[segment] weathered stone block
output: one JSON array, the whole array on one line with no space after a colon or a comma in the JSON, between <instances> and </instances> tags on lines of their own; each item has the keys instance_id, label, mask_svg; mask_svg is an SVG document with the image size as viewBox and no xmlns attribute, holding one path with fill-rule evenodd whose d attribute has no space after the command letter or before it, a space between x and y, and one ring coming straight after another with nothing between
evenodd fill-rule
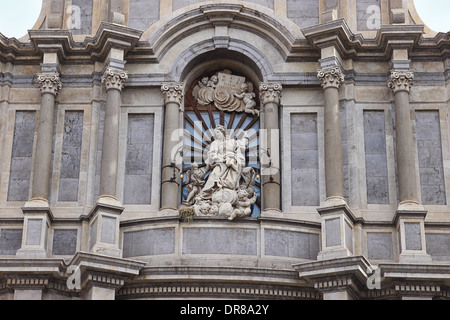
<instances>
[{"instance_id":1,"label":"weathered stone block","mask_svg":"<svg viewBox=\"0 0 450 320\"><path fill-rule=\"evenodd\" d=\"M125 232L123 237L123 257L125 258L130 257L145 256L169 254L173 254L175 249L175 228L162 228L160 229L141 230L139 231Z\"/></svg>"}]
</instances>

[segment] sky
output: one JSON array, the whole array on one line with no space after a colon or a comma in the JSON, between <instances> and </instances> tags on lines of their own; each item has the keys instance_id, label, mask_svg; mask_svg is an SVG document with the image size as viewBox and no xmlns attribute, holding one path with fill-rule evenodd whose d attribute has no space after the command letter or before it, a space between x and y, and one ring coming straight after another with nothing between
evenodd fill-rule
<instances>
[{"instance_id":1,"label":"sky","mask_svg":"<svg viewBox=\"0 0 450 320\"><path fill-rule=\"evenodd\" d=\"M0 8L2 8L0 12L0 32L6 36L19 38L26 35L27 31L33 27L39 16L41 10L42 0L0 0ZM450 31L450 0L414 0L417 11L425 24L433 30L439 32L446 32Z\"/></svg>"}]
</instances>

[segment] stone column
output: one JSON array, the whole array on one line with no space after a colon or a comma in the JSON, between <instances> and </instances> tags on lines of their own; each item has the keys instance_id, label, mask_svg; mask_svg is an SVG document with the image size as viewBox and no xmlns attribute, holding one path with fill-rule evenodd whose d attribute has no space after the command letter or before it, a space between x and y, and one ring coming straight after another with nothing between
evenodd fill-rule
<instances>
[{"instance_id":1,"label":"stone column","mask_svg":"<svg viewBox=\"0 0 450 320\"><path fill-rule=\"evenodd\" d=\"M410 93L413 83L414 73L410 70L404 70L392 69L388 82L388 87L392 89L395 97L395 111L397 174L398 179L399 203L395 218L396 229L399 235L400 249L400 254L399 259L401 263L430 263L432 259L426 252L426 242L424 222L428 212L420 205L419 188L416 172L415 154L414 153L415 148L411 123Z\"/></svg>"},{"instance_id":2,"label":"stone column","mask_svg":"<svg viewBox=\"0 0 450 320\"><path fill-rule=\"evenodd\" d=\"M344 195L344 189L342 145L340 117L339 110L339 89L344 80L344 76L339 67L330 67L318 70L318 77L321 82L322 87L324 91L324 96L325 100L324 107L325 144L325 165L326 187L326 194L327 200L336 200L345 204Z\"/></svg>"},{"instance_id":3,"label":"stone column","mask_svg":"<svg viewBox=\"0 0 450 320\"><path fill-rule=\"evenodd\" d=\"M165 111L164 118L164 129L162 175L161 198L161 209L168 209L177 210L178 206L179 190L179 184L178 180L179 174L179 169L176 165L177 148L179 144L179 136L178 132L179 126L180 107L182 102L183 94L183 83L162 83L161 90L163 95Z\"/></svg>"},{"instance_id":4,"label":"stone column","mask_svg":"<svg viewBox=\"0 0 450 320\"><path fill-rule=\"evenodd\" d=\"M260 83L260 99L263 112L264 129L261 136L261 171L263 199L263 211L274 210L281 211L281 202L280 185L281 181L280 162L279 107L281 98L282 88L281 83Z\"/></svg>"},{"instance_id":5,"label":"stone column","mask_svg":"<svg viewBox=\"0 0 450 320\"><path fill-rule=\"evenodd\" d=\"M412 71L395 70L391 70L391 74L388 81L388 85L393 91L395 98L395 116L396 138L397 173L398 179L399 196L400 206L410 204L415 205L419 205L418 187L416 176L416 171L414 149L415 149L411 123L411 113L409 101L409 95L413 82L414 75Z\"/></svg>"},{"instance_id":6,"label":"stone column","mask_svg":"<svg viewBox=\"0 0 450 320\"><path fill-rule=\"evenodd\" d=\"M56 96L62 87L58 73L42 73L37 75L40 86L41 94L41 103L39 121L37 132L37 139L35 153L32 188L32 200L40 200L48 202L49 196L49 190L51 171L51 167L53 140L55 101Z\"/></svg>"},{"instance_id":7,"label":"stone column","mask_svg":"<svg viewBox=\"0 0 450 320\"><path fill-rule=\"evenodd\" d=\"M121 98L121 92L128 77L127 73L125 71L109 67L107 67L103 75L102 80L103 85L106 87L106 104L102 150L100 185L100 193L101 197L111 197L116 199L117 195L116 189L117 179L119 145L119 125Z\"/></svg>"}]
</instances>

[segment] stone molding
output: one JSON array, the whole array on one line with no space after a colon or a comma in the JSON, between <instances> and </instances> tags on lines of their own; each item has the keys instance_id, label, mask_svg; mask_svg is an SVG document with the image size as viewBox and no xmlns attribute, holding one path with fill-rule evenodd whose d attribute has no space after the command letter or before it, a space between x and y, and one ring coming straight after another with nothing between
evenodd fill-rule
<instances>
[{"instance_id":1,"label":"stone molding","mask_svg":"<svg viewBox=\"0 0 450 320\"><path fill-rule=\"evenodd\" d=\"M106 88L107 91L111 89L113 89L121 91L124 87L125 83L128 78L128 73L125 71L109 67L107 67L102 77L102 83Z\"/></svg>"},{"instance_id":2,"label":"stone molding","mask_svg":"<svg viewBox=\"0 0 450 320\"><path fill-rule=\"evenodd\" d=\"M400 91L405 91L409 93L413 85L414 76L414 72L411 70L405 70L407 71L400 70L396 70L392 69L391 72L388 82L388 86L393 92L395 94Z\"/></svg>"},{"instance_id":3,"label":"stone molding","mask_svg":"<svg viewBox=\"0 0 450 320\"><path fill-rule=\"evenodd\" d=\"M260 100L262 105L266 105L264 104L271 103L280 104L280 102L282 94L282 84L280 83L261 83L259 88L260 92Z\"/></svg>"},{"instance_id":4,"label":"stone molding","mask_svg":"<svg viewBox=\"0 0 450 320\"><path fill-rule=\"evenodd\" d=\"M54 95L55 96L57 95L62 88L62 84L58 73L40 73L36 75L40 86L41 94L49 93Z\"/></svg>"},{"instance_id":5,"label":"stone molding","mask_svg":"<svg viewBox=\"0 0 450 320\"><path fill-rule=\"evenodd\" d=\"M163 94L164 102L164 104L173 103L177 103L175 104L181 105L183 97L183 83L178 83L173 82L169 83L163 83L161 86L161 90Z\"/></svg>"},{"instance_id":6,"label":"stone molding","mask_svg":"<svg viewBox=\"0 0 450 320\"><path fill-rule=\"evenodd\" d=\"M340 69L339 67L328 67L330 68L326 68L318 70L317 75L317 76L321 83L323 89L326 89L331 87L339 89L345 79L344 75Z\"/></svg>"}]
</instances>

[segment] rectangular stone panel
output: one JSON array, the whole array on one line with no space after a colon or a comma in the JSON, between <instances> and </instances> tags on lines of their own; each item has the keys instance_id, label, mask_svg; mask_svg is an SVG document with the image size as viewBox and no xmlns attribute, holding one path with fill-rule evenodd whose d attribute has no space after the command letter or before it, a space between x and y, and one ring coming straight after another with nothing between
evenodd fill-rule
<instances>
[{"instance_id":1,"label":"rectangular stone panel","mask_svg":"<svg viewBox=\"0 0 450 320\"><path fill-rule=\"evenodd\" d=\"M53 236L52 255L73 255L76 253L77 245L77 241L78 229L55 229L53 232Z\"/></svg>"},{"instance_id":2,"label":"rectangular stone panel","mask_svg":"<svg viewBox=\"0 0 450 320\"><path fill-rule=\"evenodd\" d=\"M93 5L93 0L72 0L72 20L71 27L73 34L79 34L86 35L91 34L92 27Z\"/></svg>"},{"instance_id":3,"label":"rectangular stone panel","mask_svg":"<svg viewBox=\"0 0 450 320\"><path fill-rule=\"evenodd\" d=\"M159 19L160 5L160 0L130 0L128 24L129 27L137 29L144 31L148 29L151 25Z\"/></svg>"},{"instance_id":4,"label":"rectangular stone panel","mask_svg":"<svg viewBox=\"0 0 450 320\"><path fill-rule=\"evenodd\" d=\"M291 130L290 134L291 142L291 186L290 191L291 193L292 205L297 206L315 206L319 205L319 172L317 118L317 114L313 113L299 113L295 114L291 114Z\"/></svg>"},{"instance_id":5,"label":"rectangular stone panel","mask_svg":"<svg viewBox=\"0 0 450 320\"><path fill-rule=\"evenodd\" d=\"M432 256L433 261L450 261L450 234L446 233L426 233L426 239L427 253Z\"/></svg>"},{"instance_id":6,"label":"rectangular stone panel","mask_svg":"<svg viewBox=\"0 0 450 320\"><path fill-rule=\"evenodd\" d=\"M100 101L99 112L98 124L97 145L95 156L95 168L94 191L94 198L93 196L94 202L100 195L100 184L101 164L101 160L103 141L104 123L106 107L106 101Z\"/></svg>"},{"instance_id":7,"label":"rectangular stone panel","mask_svg":"<svg viewBox=\"0 0 450 320\"><path fill-rule=\"evenodd\" d=\"M447 205L445 190L443 161L441 135L440 132L440 122L439 111L435 110L430 111L416 111L416 132L418 159L419 165L420 183L422 204L427 205Z\"/></svg>"},{"instance_id":8,"label":"rectangular stone panel","mask_svg":"<svg viewBox=\"0 0 450 320\"><path fill-rule=\"evenodd\" d=\"M367 240L368 258L376 260L394 260L392 233L380 232L367 232Z\"/></svg>"},{"instance_id":9,"label":"rectangular stone panel","mask_svg":"<svg viewBox=\"0 0 450 320\"><path fill-rule=\"evenodd\" d=\"M32 160L36 111L16 111L12 151L10 173L8 189L8 201L27 201L29 196L30 180L31 176Z\"/></svg>"},{"instance_id":10,"label":"rectangular stone panel","mask_svg":"<svg viewBox=\"0 0 450 320\"><path fill-rule=\"evenodd\" d=\"M404 223L405 231L405 236L406 250L422 250L421 238L420 231L420 224L418 223Z\"/></svg>"},{"instance_id":11,"label":"rectangular stone panel","mask_svg":"<svg viewBox=\"0 0 450 320\"><path fill-rule=\"evenodd\" d=\"M231 228L185 228L183 231L183 241L182 250L183 254L223 254L246 255L257 255L257 232L255 229Z\"/></svg>"},{"instance_id":12,"label":"rectangular stone panel","mask_svg":"<svg viewBox=\"0 0 450 320\"><path fill-rule=\"evenodd\" d=\"M154 114L129 114L128 119L127 146L125 169L125 177L124 204L151 204L151 194L153 154L154 118Z\"/></svg>"},{"instance_id":13,"label":"rectangular stone panel","mask_svg":"<svg viewBox=\"0 0 450 320\"><path fill-rule=\"evenodd\" d=\"M352 228L346 221L344 225L345 227L345 244L348 250L353 253L353 233Z\"/></svg>"},{"instance_id":14,"label":"rectangular stone panel","mask_svg":"<svg viewBox=\"0 0 450 320\"><path fill-rule=\"evenodd\" d=\"M153 229L129 232L125 232L123 236L123 257L125 258L129 257L146 256L156 255L173 254L175 251L175 228L162 228L160 229Z\"/></svg>"},{"instance_id":15,"label":"rectangular stone panel","mask_svg":"<svg viewBox=\"0 0 450 320\"><path fill-rule=\"evenodd\" d=\"M114 244L115 242L116 225L116 221L117 219L112 217L102 216L101 225L101 234L100 241L106 243Z\"/></svg>"},{"instance_id":16,"label":"rectangular stone panel","mask_svg":"<svg viewBox=\"0 0 450 320\"><path fill-rule=\"evenodd\" d=\"M78 191L81 156L83 125L83 111L66 111L64 119L64 129L61 160L60 178L58 198L59 201L78 201Z\"/></svg>"},{"instance_id":17,"label":"rectangular stone panel","mask_svg":"<svg viewBox=\"0 0 450 320\"><path fill-rule=\"evenodd\" d=\"M17 251L21 248L22 240L22 236L23 232L22 229L0 229L0 255L15 255Z\"/></svg>"},{"instance_id":18,"label":"rectangular stone panel","mask_svg":"<svg viewBox=\"0 0 450 320\"><path fill-rule=\"evenodd\" d=\"M356 3L357 28L357 30L364 31L368 31L372 30L375 31L381 27L381 0L357 0Z\"/></svg>"},{"instance_id":19,"label":"rectangular stone panel","mask_svg":"<svg viewBox=\"0 0 450 320\"><path fill-rule=\"evenodd\" d=\"M41 236L43 219L29 219L27 225L27 230L26 245L40 245L41 241Z\"/></svg>"},{"instance_id":20,"label":"rectangular stone panel","mask_svg":"<svg viewBox=\"0 0 450 320\"><path fill-rule=\"evenodd\" d=\"M364 127L365 160L366 172L366 181L367 203L370 204L389 204L389 197L387 163L386 143L385 122L385 118L384 111L364 111L363 115Z\"/></svg>"},{"instance_id":21,"label":"rectangular stone panel","mask_svg":"<svg viewBox=\"0 0 450 320\"><path fill-rule=\"evenodd\" d=\"M308 27L319 23L319 0L286 0L287 13L287 17L294 21L298 25L302 28Z\"/></svg>"},{"instance_id":22,"label":"rectangular stone panel","mask_svg":"<svg viewBox=\"0 0 450 320\"><path fill-rule=\"evenodd\" d=\"M265 229L264 233L265 249L265 255L277 256L295 258L316 260L319 249L319 235L310 233L301 232L270 229Z\"/></svg>"},{"instance_id":23,"label":"rectangular stone panel","mask_svg":"<svg viewBox=\"0 0 450 320\"><path fill-rule=\"evenodd\" d=\"M326 246L329 247L334 246L341 245L341 233L340 222L340 218L335 218L333 219L328 219L325 221L326 237Z\"/></svg>"},{"instance_id":24,"label":"rectangular stone panel","mask_svg":"<svg viewBox=\"0 0 450 320\"><path fill-rule=\"evenodd\" d=\"M95 218L94 222L90 225L89 236L89 247L90 249L96 244L97 240L98 219L99 218Z\"/></svg>"}]
</instances>

